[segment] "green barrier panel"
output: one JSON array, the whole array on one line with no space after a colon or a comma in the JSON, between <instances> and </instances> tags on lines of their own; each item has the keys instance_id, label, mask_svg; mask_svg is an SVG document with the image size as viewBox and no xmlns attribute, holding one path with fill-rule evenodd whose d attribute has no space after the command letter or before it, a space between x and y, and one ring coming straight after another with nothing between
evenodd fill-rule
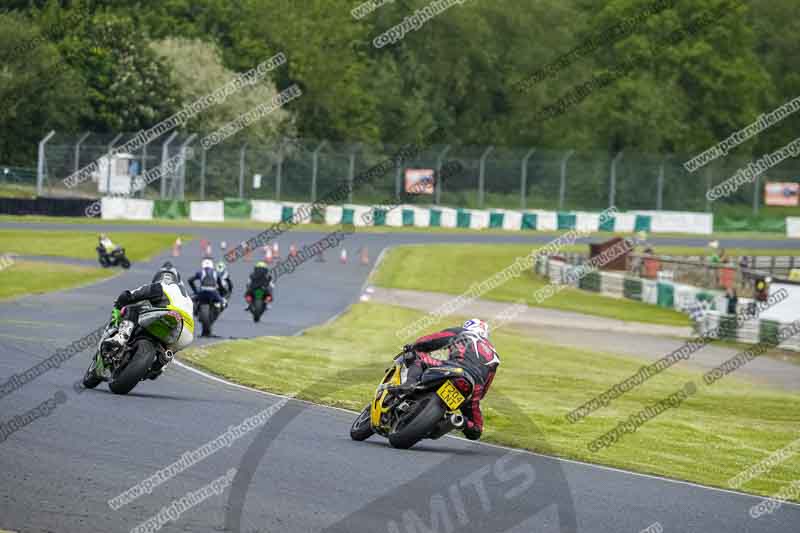
<instances>
[{"instance_id":1,"label":"green barrier panel","mask_svg":"<svg viewBox=\"0 0 800 533\"><path fill-rule=\"evenodd\" d=\"M741 231L748 231L778 233L785 233L786 229L785 218L759 218L748 217L740 219L736 219L728 217L714 216L714 231L724 232Z\"/></svg>"},{"instance_id":2,"label":"green barrier panel","mask_svg":"<svg viewBox=\"0 0 800 533\"><path fill-rule=\"evenodd\" d=\"M771 320L761 319L759 322L759 342L766 343L773 345L778 345L778 334L780 326L779 322Z\"/></svg>"},{"instance_id":3,"label":"green barrier panel","mask_svg":"<svg viewBox=\"0 0 800 533\"><path fill-rule=\"evenodd\" d=\"M524 230L528 229L531 230L537 230L537 214L533 213L524 213L522 216L521 225L521 229Z\"/></svg>"},{"instance_id":4,"label":"green barrier panel","mask_svg":"<svg viewBox=\"0 0 800 533\"><path fill-rule=\"evenodd\" d=\"M312 223L321 224L325 224L325 211L324 207L320 208L312 209L310 218Z\"/></svg>"},{"instance_id":5,"label":"green barrier panel","mask_svg":"<svg viewBox=\"0 0 800 533\"><path fill-rule=\"evenodd\" d=\"M373 210L373 226L384 226L386 223L386 209L377 209L377 208Z\"/></svg>"},{"instance_id":6,"label":"green barrier panel","mask_svg":"<svg viewBox=\"0 0 800 533\"><path fill-rule=\"evenodd\" d=\"M696 293L695 298L698 302L709 302L711 310L716 310L716 301L714 295L710 293L701 291Z\"/></svg>"},{"instance_id":7,"label":"green barrier panel","mask_svg":"<svg viewBox=\"0 0 800 533\"><path fill-rule=\"evenodd\" d=\"M623 284L623 293L626 298L634 300L641 301L642 299L642 283L641 279L637 278L625 278Z\"/></svg>"},{"instance_id":8,"label":"green barrier panel","mask_svg":"<svg viewBox=\"0 0 800 533\"><path fill-rule=\"evenodd\" d=\"M634 227L635 232L641 231L650 232L651 230L651 217L646 215L636 215Z\"/></svg>"},{"instance_id":9,"label":"green barrier panel","mask_svg":"<svg viewBox=\"0 0 800 533\"><path fill-rule=\"evenodd\" d=\"M245 199L231 198L226 198L224 201L224 216L225 220L232 219L249 219L251 215L252 205L250 201Z\"/></svg>"},{"instance_id":10,"label":"green barrier panel","mask_svg":"<svg viewBox=\"0 0 800 533\"><path fill-rule=\"evenodd\" d=\"M158 199L154 201L153 214L153 218L170 219L188 218L190 214L190 209L189 202L173 200L162 200Z\"/></svg>"},{"instance_id":11,"label":"green barrier panel","mask_svg":"<svg viewBox=\"0 0 800 533\"><path fill-rule=\"evenodd\" d=\"M719 338L727 340L736 340L737 336L738 326L737 320L735 315L721 315L719 319Z\"/></svg>"},{"instance_id":12,"label":"green barrier panel","mask_svg":"<svg viewBox=\"0 0 800 533\"><path fill-rule=\"evenodd\" d=\"M615 217L607 217L599 220L599 225L598 230L601 231L613 232L615 225Z\"/></svg>"},{"instance_id":13,"label":"green barrier panel","mask_svg":"<svg viewBox=\"0 0 800 533\"><path fill-rule=\"evenodd\" d=\"M459 209L457 212L457 227L462 228L469 228L471 220L471 213Z\"/></svg>"},{"instance_id":14,"label":"green barrier panel","mask_svg":"<svg viewBox=\"0 0 800 533\"><path fill-rule=\"evenodd\" d=\"M579 288L596 292L600 292L601 288L601 277L599 272L590 272L579 279Z\"/></svg>"},{"instance_id":15,"label":"green barrier panel","mask_svg":"<svg viewBox=\"0 0 800 533\"><path fill-rule=\"evenodd\" d=\"M342 213L341 224L345 224L350 225L354 224L354 209L350 208L343 208Z\"/></svg>"},{"instance_id":16,"label":"green barrier panel","mask_svg":"<svg viewBox=\"0 0 800 533\"><path fill-rule=\"evenodd\" d=\"M431 209L430 212L430 216L429 227L441 227L441 210Z\"/></svg>"},{"instance_id":17,"label":"green barrier panel","mask_svg":"<svg viewBox=\"0 0 800 533\"><path fill-rule=\"evenodd\" d=\"M415 214L414 210L404 209L402 212L402 222L403 226L413 226L415 221Z\"/></svg>"},{"instance_id":18,"label":"green barrier panel","mask_svg":"<svg viewBox=\"0 0 800 533\"><path fill-rule=\"evenodd\" d=\"M283 207L282 205L282 213L281 218L283 222L289 222L292 220L293 216L293 207L284 205Z\"/></svg>"},{"instance_id":19,"label":"green barrier panel","mask_svg":"<svg viewBox=\"0 0 800 533\"><path fill-rule=\"evenodd\" d=\"M657 305L663 307L670 308L674 308L674 286L669 283L657 282Z\"/></svg>"},{"instance_id":20,"label":"green barrier panel","mask_svg":"<svg viewBox=\"0 0 800 533\"><path fill-rule=\"evenodd\" d=\"M557 229L562 230L570 230L575 229L577 217L575 214L570 213L566 213L558 212L557 215Z\"/></svg>"},{"instance_id":21,"label":"green barrier panel","mask_svg":"<svg viewBox=\"0 0 800 533\"><path fill-rule=\"evenodd\" d=\"M489 228L497 228L502 229L504 221L504 213L494 212L490 213Z\"/></svg>"}]
</instances>

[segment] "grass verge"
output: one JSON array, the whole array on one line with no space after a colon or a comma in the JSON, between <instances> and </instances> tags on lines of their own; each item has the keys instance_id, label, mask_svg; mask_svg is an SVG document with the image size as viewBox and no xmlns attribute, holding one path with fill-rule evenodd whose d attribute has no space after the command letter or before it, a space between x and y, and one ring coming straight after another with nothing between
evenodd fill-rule
<instances>
[{"instance_id":1,"label":"grass verge","mask_svg":"<svg viewBox=\"0 0 800 533\"><path fill-rule=\"evenodd\" d=\"M448 245L433 246L403 246L392 248L384 259L373 278L374 283L382 287L461 294L468 290L471 284L482 282L513 263L516 257L529 254L533 248L529 245ZM687 326L689 321L685 315L676 311L626 299L618 299L571 288L566 288L543 302L538 307L569 311L615 319L668 325ZM533 293L548 284L544 279L529 272L523 274L484 294L483 298L512 302L524 298L529 305L534 305Z\"/></svg>"},{"instance_id":2,"label":"grass verge","mask_svg":"<svg viewBox=\"0 0 800 533\"><path fill-rule=\"evenodd\" d=\"M7 299L29 294L40 294L65 289L98 281L112 276L119 270L102 268L28 261L18 261L0 272L0 299Z\"/></svg>"},{"instance_id":3,"label":"grass verge","mask_svg":"<svg viewBox=\"0 0 800 533\"><path fill-rule=\"evenodd\" d=\"M81 259L96 259L97 233L92 231L36 230L22 230L0 229L0 252L24 255L36 255L65 257ZM150 233L122 232L108 233L112 240L125 248L126 254L131 261L147 260L173 244L177 235ZM192 236L180 235L185 243Z\"/></svg>"},{"instance_id":4,"label":"grass verge","mask_svg":"<svg viewBox=\"0 0 800 533\"><path fill-rule=\"evenodd\" d=\"M799 437L800 397L760 386L754 386L729 375L709 388L703 384L699 373L678 368L669 369L573 425L564 418L568 412L640 369L642 360L542 343L510 328L492 336L503 361L488 398L482 403L486 421L484 440L573 459L727 488L727 480ZM309 401L359 410L367 404L392 355L399 350L395 329L420 317L420 313L399 307L371 304L357 304L331 324L310 329L298 337L273 337L223 342L207 347L192 348L181 354L187 362L234 381L263 390L294 395ZM668 410L611 446L594 454L587 449L587 444L639 410L666 397L683 387L689 379L697 384L698 392L677 408ZM800 454L744 485L743 490L768 496L800 476ZM512 419L502 405L510 400L525 413L527 420ZM547 443L531 436L536 433L544 434ZM529 423L535 424L541 432L532 432ZM371 339L367 348L362 339Z\"/></svg>"}]
</instances>

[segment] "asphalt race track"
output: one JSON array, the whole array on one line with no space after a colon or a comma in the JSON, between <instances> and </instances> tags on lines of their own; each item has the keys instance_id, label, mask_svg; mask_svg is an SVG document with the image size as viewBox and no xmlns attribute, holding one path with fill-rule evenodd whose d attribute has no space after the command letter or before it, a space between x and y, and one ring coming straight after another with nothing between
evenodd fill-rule
<instances>
[{"instance_id":1,"label":"asphalt race track","mask_svg":"<svg viewBox=\"0 0 800 533\"><path fill-rule=\"evenodd\" d=\"M192 507L179 512L159 530L167 532L323 532L350 533L455 531L637 533L658 521L664 531L714 533L799 531L800 506L788 504L755 520L747 513L761 498L464 441L453 438L424 442L408 452L392 450L381 438L355 444L348 436L352 413L284 399L235 386L175 364L157 381L143 382L127 396L112 395L103 383L96 390L79 392L73 387L89 363L89 349L0 398L0 424L25 413L54 397L56 407L0 441L0 529L27 532L127 532L159 513L162 508L234 470L231 486ZM383 247L405 243L462 242L546 242L553 237L370 233L352 235L345 243L351 263L340 265L337 254L326 254L326 263L309 262L278 282L275 307L256 325L243 309L242 288L252 264L240 261L229 267L236 287L231 305L214 327L222 338L296 334L333 317L358 299L370 266L359 265L355 251L367 245L372 263ZM101 283L77 289L0 303L0 384L96 329L106 318L119 291L147 282L166 254ZM250 417L278 403L281 407L264 426L244 435L115 511L107 501ZM126 230L192 233L212 241L218 256L218 242L237 243L254 235L254 230L181 228L128 225L103 228L111 233ZM193 241L174 262L185 277L199 266L201 247ZM309 245L324 234L294 231L278 239L284 257L290 242ZM791 241L724 242L725 246L796 247ZM5 224L1 226L93 230L102 226ZM705 239L653 239L656 244L706 244ZM503 399L509 413L515 410L513 399ZM541 450L548 447L541 434Z\"/></svg>"}]
</instances>

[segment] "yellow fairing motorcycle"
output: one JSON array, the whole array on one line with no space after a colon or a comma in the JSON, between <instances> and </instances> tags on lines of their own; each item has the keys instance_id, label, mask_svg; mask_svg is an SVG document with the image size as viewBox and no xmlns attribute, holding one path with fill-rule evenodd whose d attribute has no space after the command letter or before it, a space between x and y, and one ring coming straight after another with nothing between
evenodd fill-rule
<instances>
[{"instance_id":1,"label":"yellow fairing motorcycle","mask_svg":"<svg viewBox=\"0 0 800 533\"><path fill-rule=\"evenodd\" d=\"M463 404L471 398L475 384L474 380L463 368L446 364L426 369L416 384L405 384L408 371L403 353L396 355L392 366L386 370L385 376L377 388L372 403L362 411L351 426L350 435L353 440L362 441L376 433L388 439L393 448L409 449L422 439L438 439L454 429L463 428L465 421L459 410Z\"/></svg>"}]
</instances>

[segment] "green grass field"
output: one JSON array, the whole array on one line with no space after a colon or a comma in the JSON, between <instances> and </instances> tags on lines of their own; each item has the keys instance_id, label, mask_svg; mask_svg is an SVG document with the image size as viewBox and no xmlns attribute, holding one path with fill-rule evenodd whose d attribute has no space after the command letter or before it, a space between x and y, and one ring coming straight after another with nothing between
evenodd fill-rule
<instances>
[{"instance_id":1,"label":"green grass field","mask_svg":"<svg viewBox=\"0 0 800 533\"><path fill-rule=\"evenodd\" d=\"M22 230L0 229L0 253L15 253L21 255L35 255L65 257L81 259L96 259L97 233L92 231L36 230ZM149 259L172 245L177 235L153 233L119 232L108 231L110 238L117 244L123 246L129 259L134 262ZM192 238L187 235L180 235L185 243Z\"/></svg>"},{"instance_id":2,"label":"green grass field","mask_svg":"<svg viewBox=\"0 0 800 533\"><path fill-rule=\"evenodd\" d=\"M41 262L20 261L0 271L0 299L13 298L28 294L40 294L87 284L113 276L119 270L113 269L105 269L98 267L89 267Z\"/></svg>"},{"instance_id":3,"label":"green grass field","mask_svg":"<svg viewBox=\"0 0 800 533\"><path fill-rule=\"evenodd\" d=\"M502 360L493 388L482 407L486 417L485 440L544 453L727 488L727 480L800 436L800 396L751 385L730 375L711 387L703 386L699 371L671 368L575 424L567 422L565 415L606 388L636 372L643 365L641 360L609 354L573 349L542 343L514 329L503 329L492 336ZM223 342L207 347L190 348L180 355L185 361L236 382L277 393L294 394L309 401L359 410L367 404L391 357L400 350L394 330L421 317L420 313L403 308L372 304L357 304L330 325L315 327L296 337L273 337ZM689 379L697 383L698 392L678 408L668 410L610 447L593 454L586 445L632 414L680 389ZM800 456L796 456L742 487L745 491L768 495L800 476ZM510 417L509 412L524 412L523 419ZM446 326L461 320L452 318Z\"/></svg>"},{"instance_id":4,"label":"green grass field","mask_svg":"<svg viewBox=\"0 0 800 533\"><path fill-rule=\"evenodd\" d=\"M480 282L491 277L514 262L515 258L529 253L533 248L528 245L448 245L431 246L403 246L390 249L373 278L373 283L382 287L461 294L468 290L471 284ZM570 311L622 320L681 326L688 326L688 320L685 315L676 311L630 300L618 299L571 288L566 288L543 302L540 307ZM548 284L546 280L527 271L523 274L488 292L482 298L503 301L514 302L522 298L530 305L534 304L533 293Z\"/></svg>"}]
</instances>

